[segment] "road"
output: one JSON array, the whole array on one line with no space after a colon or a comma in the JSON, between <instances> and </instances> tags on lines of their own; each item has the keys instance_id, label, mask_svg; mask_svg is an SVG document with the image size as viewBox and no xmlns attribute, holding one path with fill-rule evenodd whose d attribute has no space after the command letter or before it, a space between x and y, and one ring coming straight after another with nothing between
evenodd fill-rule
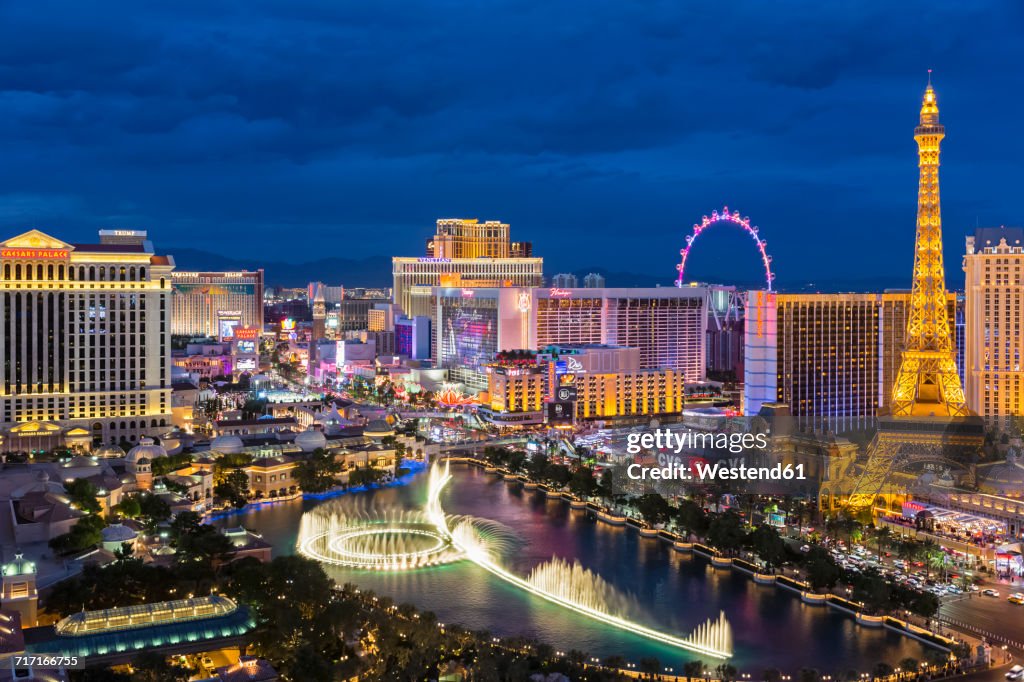
<instances>
[{"instance_id":1,"label":"road","mask_svg":"<svg viewBox=\"0 0 1024 682\"><path fill-rule=\"evenodd\" d=\"M976 593L969 597L961 597L954 600L943 600L939 615L943 621L953 621L957 624L966 624L970 627L962 628L970 632L983 635L996 645L1009 644L1016 654L1024 654L1024 606L1011 604L1006 599L1008 592L1007 585L995 585L1000 592L1000 597L987 597Z\"/></svg>"}]
</instances>

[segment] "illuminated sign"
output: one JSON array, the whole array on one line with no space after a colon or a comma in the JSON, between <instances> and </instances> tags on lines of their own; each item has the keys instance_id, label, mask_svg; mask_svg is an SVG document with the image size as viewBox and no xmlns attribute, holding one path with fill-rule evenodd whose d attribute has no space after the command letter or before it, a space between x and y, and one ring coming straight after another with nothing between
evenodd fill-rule
<instances>
[{"instance_id":1,"label":"illuminated sign","mask_svg":"<svg viewBox=\"0 0 1024 682\"><path fill-rule=\"evenodd\" d=\"M471 289L462 289L461 294L463 298L470 298L474 297L475 293L475 291Z\"/></svg>"},{"instance_id":2,"label":"illuminated sign","mask_svg":"<svg viewBox=\"0 0 1024 682\"><path fill-rule=\"evenodd\" d=\"M433 258L426 257L422 258L418 258L417 261L423 263L450 263L452 259L446 258Z\"/></svg>"},{"instance_id":3,"label":"illuminated sign","mask_svg":"<svg viewBox=\"0 0 1024 682\"><path fill-rule=\"evenodd\" d=\"M258 328L246 327L245 328L239 327L234 328L234 338L239 339L253 340L259 338L260 331Z\"/></svg>"},{"instance_id":4,"label":"illuminated sign","mask_svg":"<svg viewBox=\"0 0 1024 682\"><path fill-rule=\"evenodd\" d=\"M571 356L566 359L566 366L568 372L574 372L583 371L584 369L582 363L576 358Z\"/></svg>"},{"instance_id":5,"label":"illuminated sign","mask_svg":"<svg viewBox=\"0 0 1024 682\"><path fill-rule=\"evenodd\" d=\"M256 352L255 342L251 340L241 340L237 342L237 352L240 354L246 354L244 353L252 354ZM237 339L237 332L236 337Z\"/></svg>"},{"instance_id":6,"label":"illuminated sign","mask_svg":"<svg viewBox=\"0 0 1024 682\"><path fill-rule=\"evenodd\" d=\"M255 358L243 358L238 360L235 364L235 371L250 371L256 369L256 362L257 362Z\"/></svg>"},{"instance_id":7,"label":"illuminated sign","mask_svg":"<svg viewBox=\"0 0 1024 682\"><path fill-rule=\"evenodd\" d=\"M530 311L532 299L530 292L523 291L518 294L517 301L517 309L524 314Z\"/></svg>"},{"instance_id":8,"label":"illuminated sign","mask_svg":"<svg viewBox=\"0 0 1024 682\"><path fill-rule=\"evenodd\" d=\"M574 419L573 403L569 402L552 402L547 404L547 420L549 425L555 426L572 424Z\"/></svg>"},{"instance_id":9,"label":"illuminated sign","mask_svg":"<svg viewBox=\"0 0 1024 682\"><path fill-rule=\"evenodd\" d=\"M577 400L577 390L575 386L561 386L556 389L555 394L556 400L559 402L571 402Z\"/></svg>"},{"instance_id":10,"label":"illuminated sign","mask_svg":"<svg viewBox=\"0 0 1024 682\"><path fill-rule=\"evenodd\" d=\"M289 317L282 320L281 323L281 329L287 331L294 330L296 327L296 321L292 318Z\"/></svg>"},{"instance_id":11,"label":"illuminated sign","mask_svg":"<svg viewBox=\"0 0 1024 682\"><path fill-rule=\"evenodd\" d=\"M572 296L572 292L568 290L554 287L549 290L549 296L553 298L568 298Z\"/></svg>"},{"instance_id":12,"label":"illuminated sign","mask_svg":"<svg viewBox=\"0 0 1024 682\"><path fill-rule=\"evenodd\" d=\"M33 259L54 260L68 258L69 251L65 249L44 249L22 248L7 248L0 250L0 257L7 258L20 258Z\"/></svg>"}]
</instances>

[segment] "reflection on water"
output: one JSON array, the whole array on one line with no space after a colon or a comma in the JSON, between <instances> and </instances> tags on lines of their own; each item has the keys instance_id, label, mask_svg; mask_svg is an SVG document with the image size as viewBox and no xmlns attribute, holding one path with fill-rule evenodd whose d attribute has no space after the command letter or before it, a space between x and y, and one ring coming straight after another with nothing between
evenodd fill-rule
<instances>
[{"instance_id":1,"label":"reflection on water","mask_svg":"<svg viewBox=\"0 0 1024 682\"><path fill-rule=\"evenodd\" d=\"M795 595L771 586L760 586L732 570L713 569L705 559L675 552L663 542L641 538L631 529L599 523L564 503L509 484L475 469L453 467L454 480L441 499L446 512L492 519L514 530L523 542L505 561L508 567L521 576L554 557L578 561L641 605L641 622L681 635L724 610L733 627L736 655L731 661L741 671L756 673L769 666L794 674L802 666L818 667L822 672L840 673L852 668L866 670L882 659L894 664L905 657L924 658L925 646L889 631L858 627L851 618L829 609L804 605ZM520 591L466 561L450 565L402 573L368 572L329 566L325 568L338 582L349 582L436 613L442 622L456 622L504 636L531 635L563 650L576 649L598 656L621 654L632 660L654 655L667 665L676 666L694 655L595 622ZM293 552L302 513L321 502L293 501L246 511L215 522L224 526L242 525L261 533L279 555ZM358 502L341 497L337 503L365 506L367 496L383 508L414 507L424 502L425 474L407 486L359 494Z\"/></svg>"}]
</instances>

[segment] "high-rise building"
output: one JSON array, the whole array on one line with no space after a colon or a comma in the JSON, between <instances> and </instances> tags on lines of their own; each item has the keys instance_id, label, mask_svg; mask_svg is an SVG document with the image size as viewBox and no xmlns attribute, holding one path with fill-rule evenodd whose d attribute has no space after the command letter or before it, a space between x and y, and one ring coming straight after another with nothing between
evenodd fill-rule
<instances>
[{"instance_id":1,"label":"high-rise building","mask_svg":"<svg viewBox=\"0 0 1024 682\"><path fill-rule=\"evenodd\" d=\"M173 273L172 290L172 311L171 333L175 335L207 336L219 339L231 338L234 327L257 328L262 330L264 322L263 295L264 282L263 269L253 271L225 272L201 272L177 271Z\"/></svg>"},{"instance_id":2,"label":"high-rise building","mask_svg":"<svg viewBox=\"0 0 1024 682\"><path fill-rule=\"evenodd\" d=\"M71 245L35 229L7 240L0 247L3 289L0 299L2 382L0 412L6 436L2 447L7 451L26 451L64 446L74 437L77 442L137 441L141 436L162 434L171 424L170 354L172 258L156 254L142 231L118 231L119 241Z\"/></svg>"},{"instance_id":3,"label":"high-rise building","mask_svg":"<svg viewBox=\"0 0 1024 682\"><path fill-rule=\"evenodd\" d=\"M541 423L546 418L549 424L556 425L588 420L639 420L661 415L680 414L684 408L686 395L682 372L670 369L642 369L639 349L597 344L566 344L546 347L533 357L526 357L520 352L501 355L488 368L488 402L479 410L484 419L506 427Z\"/></svg>"},{"instance_id":4,"label":"high-rise building","mask_svg":"<svg viewBox=\"0 0 1024 682\"><path fill-rule=\"evenodd\" d=\"M578 284L578 280L576 275L571 273L558 273L552 277L551 284L553 287L560 288L577 288Z\"/></svg>"},{"instance_id":5,"label":"high-rise building","mask_svg":"<svg viewBox=\"0 0 1024 682\"><path fill-rule=\"evenodd\" d=\"M498 351L541 348L562 344L600 344L638 348L641 368L662 368L676 370L687 382L705 381L706 306L707 294L705 287L580 289L503 287L499 288L437 288L433 293L438 306L435 312L436 358L439 366L449 369L453 380L463 383L472 391L481 391L486 387L486 366Z\"/></svg>"},{"instance_id":6,"label":"high-rise building","mask_svg":"<svg viewBox=\"0 0 1024 682\"><path fill-rule=\"evenodd\" d=\"M792 416L828 419L839 427L868 423L889 407L905 344L910 292L887 292L880 294L781 294L764 291L750 291L746 305L744 413L756 415L764 403L788 403ZM947 321L954 344L959 341L955 324L959 299L951 293L946 296Z\"/></svg>"},{"instance_id":7,"label":"high-rise building","mask_svg":"<svg viewBox=\"0 0 1024 682\"><path fill-rule=\"evenodd\" d=\"M966 254L962 262L965 274L966 403L981 416L1002 428L1010 427L1012 417L1024 414L1024 395L1022 359L1024 355L1024 337L1022 333L1022 305L1024 297L1024 230L1019 227L978 228L973 235L966 238Z\"/></svg>"},{"instance_id":8,"label":"high-rise building","mask_svg":"<svg viewBox=\"0 0 1024 682\"><path fill-rule=\"evenodd\" d=\"M543 282L543 259L532 257L532 248L526 243L509 242L509 225L495 221L480 222L476 220L443 219L437 221L437 232L427 244L427 256L417 258L393 257L393 300L409 317L434 315L435 305L431 298L431 289L438 286L449 287L541 286Z\"/></svg>"},{"instance_id":9,"label":"high-rise building","mask_svg":"<svg viewBox=\"0 0 1024 682\"><path fill-rule=\"evenodd\" d=\"M425 316L410 318L401 316L395 319L395 353L416 360L425 360L430 358L430 319Z\"/></svg>"},{"instance_id":10,"label":"high-rise building","mask_svg":"<svg viewBox=\"0 0 1024 682\"><path fill-rule=\"evenodd\" d=\"M605 288L605 280L604 276L598 273L588 273L584 278L584 288Z\"/></svg>"}]
</instances>

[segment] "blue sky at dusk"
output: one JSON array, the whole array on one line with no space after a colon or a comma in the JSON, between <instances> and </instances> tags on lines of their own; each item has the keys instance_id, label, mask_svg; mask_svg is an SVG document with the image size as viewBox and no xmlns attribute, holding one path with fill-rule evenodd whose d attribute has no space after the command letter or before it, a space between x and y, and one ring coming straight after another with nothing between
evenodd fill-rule
<instances>
[{"instance_id":1,"label":"blue sky at dusk","mask_svg":"<svg viewBox=\"0 0 1024 682\"><path fill-rule=\"evenodd\" d=\"M780 281L889 276L909 282L916 196L916 150L912 137L928 67L933 69L946 136L941 180L949 281L957 285L964 237L972 226L1022 223L1019 119L1023 110L1024 6L1018 2L604 2L347 2L335 0L288 2L183 0L172 3L0 1L0 227L9 235L34 227L74 240L90 239L98 227L147 228L160 249L195 248L245 258L302 261L326 256L419 255L437 217L500 218L548 260L548 272L589 267L672 276L685 235L700 216L726 204L752 217L768 242ZM690 263L697 273L720 281L757 275L757 259L744 238L723 228Z\"/></svg>"}]
</instances>

